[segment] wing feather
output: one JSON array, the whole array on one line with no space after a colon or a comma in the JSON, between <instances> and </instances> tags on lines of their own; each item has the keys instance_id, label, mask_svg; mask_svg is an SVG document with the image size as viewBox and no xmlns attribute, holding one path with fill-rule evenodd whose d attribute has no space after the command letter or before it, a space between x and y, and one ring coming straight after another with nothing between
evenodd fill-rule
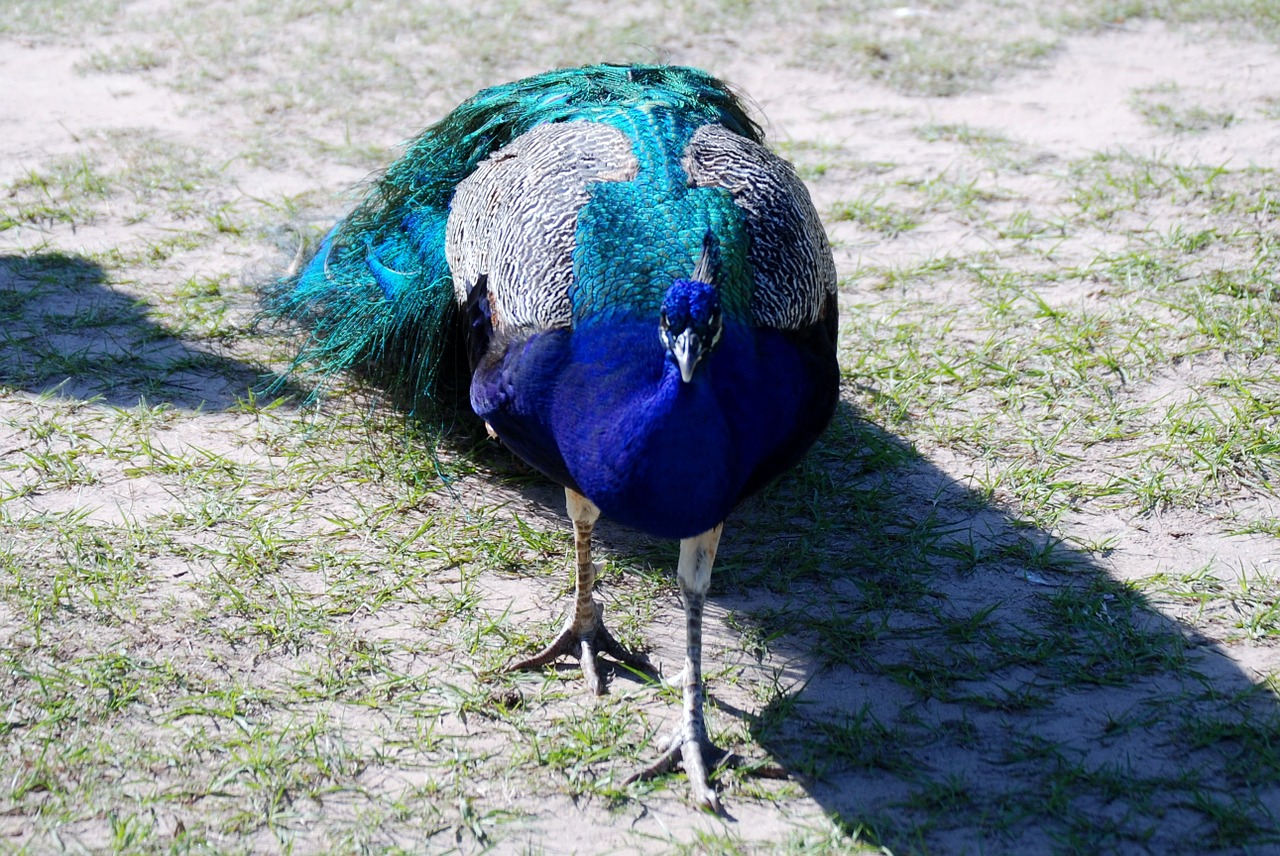
<instances>
[{"instance_id":1,"label":"wing feather","mask_svg":"<svg viewBox=\"0 0 1280 856\"><path fill-rule=\"evenodd\" d=\"M748 260L755 278L750 307L755 324L786 330L803 329L824 318L829 299L836 294L836 270L828 241L808 191L790 163L770 152L767 148L720 125L706 124L697 130L686 147L682 164L692 187L719 187L729 192L744 216L749 239Z\"/></svg>"},{"instance_id":2,"label":"wing feather","mask_svg":"<svg viewBox=\"0 0 1280 856\"><path fill-rule=\"evenodd\" d=\"M616 127L597 122L577 121L537 126L478 164L474 172L459 184L452 201L446 231L446 254L458 301L463 304L481 276L485 276L494 330L522 328L545 329L569 325L571 318L570 291L573 281L573 254L578 214L589 199L589 185L603 181L625 181L634 178L639 167L626 135Z\"/></svg>"}]
</instances>

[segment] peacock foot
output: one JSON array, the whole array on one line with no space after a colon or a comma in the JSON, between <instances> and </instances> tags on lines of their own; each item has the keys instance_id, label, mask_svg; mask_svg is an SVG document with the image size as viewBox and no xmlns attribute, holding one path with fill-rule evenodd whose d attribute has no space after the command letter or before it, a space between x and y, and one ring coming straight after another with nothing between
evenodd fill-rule
<instances>
[{"instance_id":1,"label":"peacock foot","mask_svg":"<svg viewBox=\"0 0 1280 856\"><path fill-rule=\"evenodd\" d=\"M718 814L723 811L715 789L709 784L709 773L724 769L744 768L747 775L773 779L784 779L789 777L782 767L749 759L739 754L716 746L707 736L705 728L688 720L673 733L667 743L667 747L657 760L623 780L624 786L634 782L649 780L669 773L682 766L690 785L692 801L698 808Z\"/></svg>"},{"instance_id":2,"label":"peacock foot","mask_svg":"<svg viewBox=\"0 0 1280 856\"><path fill-rule=\"evenodd\" d=\"M722 749L713 744L706 733L705 727L686 718L686 722L673 733L667 743L667 747L657 760L626 778L623 785L639 781L648 780L671 772L679 766L683 767L691 789L693 801L697 807L717 814L721 812L721 807L717 794L709 783L708 770L737 767L745 763L746 759L736 753Z\"/></svg>"},{"instance_id":3,"label":"peacock foot","mask_svg":"<svg viewBox=\"0 0 1280 856\"><path fill-rule=\"evenodd\" d=\"M536 654L506 667L507 672L540 668L566 655L577 656L588 686L595 695L605 695L605 685L600 675L597 657L605 653L626 667L650 674L656 671L646 656L629 650L615 639L603 622L603 605L593 601L590 616L585 620L577 613L570 616L561 631L553 641Z\"/></svg>"}]
</instances>

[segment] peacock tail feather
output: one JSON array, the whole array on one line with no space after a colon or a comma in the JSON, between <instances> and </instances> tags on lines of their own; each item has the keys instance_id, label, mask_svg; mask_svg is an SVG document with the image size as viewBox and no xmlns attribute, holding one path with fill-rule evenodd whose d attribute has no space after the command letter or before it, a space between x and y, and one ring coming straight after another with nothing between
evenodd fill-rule
<instances>
[{"instance_id":1,"label":"peacock tail feather","mask_svg":"<svg viewBox=\"0 0 1280 856\"><path fill-rule=\"evenodd\" d=\"M435 398L441 360L455 345L459 330L454 280L445 253L447 223L455 190L483 160L537 126L573 119L625 122L628 108L643 104L683 118L682 133L711 122L758 143L763 135L733 92L711 75L689 67L605 65L554 71L482 90L409 143L405 152L375 182L362 202L327 234L309 262L267 288L263 303L268 317L295 323L308 331L293 368L316 375L320 381L347 369L369 372L411 400ZM685 238L692 253L701 240L701 233Z\"/></svg>"}]
</instances>

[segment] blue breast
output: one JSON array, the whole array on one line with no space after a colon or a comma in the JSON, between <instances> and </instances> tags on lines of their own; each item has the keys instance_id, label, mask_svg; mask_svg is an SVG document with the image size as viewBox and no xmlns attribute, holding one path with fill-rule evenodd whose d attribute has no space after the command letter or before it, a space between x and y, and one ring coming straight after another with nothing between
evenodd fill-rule
<instances>
[{"instance_id":1,"label":"blue breast","mask_svg":"<svg viewBox=\"0 0 1280 856\"><path fill-rule=\"evenodd\" d=\"M718 525L744 497L795 463L828 422L835 403L837 369L833 355L792 334L728 322L721 342L689 384L681 382L679 370L659 343L656 325L651 318L634 317L624 321L614 317L610 322L534 333L477 369L472 382L472 406L517 454L551 478L577 489L598 505L606 516L660 537L685 538Z\"/></svg>"}]
</instances>

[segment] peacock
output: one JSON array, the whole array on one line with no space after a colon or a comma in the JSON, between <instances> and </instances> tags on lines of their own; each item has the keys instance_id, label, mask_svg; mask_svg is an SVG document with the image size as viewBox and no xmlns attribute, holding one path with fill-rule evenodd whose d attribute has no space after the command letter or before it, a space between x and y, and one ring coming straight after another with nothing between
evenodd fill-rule
<instances>
[{"instance_id":1,"label":"peacock","mask_svg":"<svg viewBox=\"0 0 1280 856\"><path fill-rule=\"evenodd\" d=\"M542 474L563 486L575 541L575 601L562 630L544 649L509 668L536 669L567 655L576 657L590 691L605 692L597 657L604 653L632 669L651 671L648 658L621 645L609 631L592 590L601 566L592 559L592 531L601 515L659 538L679 539L677 576L686 619L682 720L658 759L627 781L684 768L697 806L721 810L707 770L737 757L713 744L705 727L701 656L703 611L724 520L739 503L798 462L829 423L838 399L836 272L829 244L808 192L791 165L765 148L762 130L728 86L703 70L675 66L605 64L557 70L482 90L416 137L371 186L362 202L326 234L310 258L267 289L267 314L308 329L297 360L322 372L364 370L428 399L463 393L492 436ZM467 383L443 383L441 365L464 361Z\"/></svg>"}]
</instances>

